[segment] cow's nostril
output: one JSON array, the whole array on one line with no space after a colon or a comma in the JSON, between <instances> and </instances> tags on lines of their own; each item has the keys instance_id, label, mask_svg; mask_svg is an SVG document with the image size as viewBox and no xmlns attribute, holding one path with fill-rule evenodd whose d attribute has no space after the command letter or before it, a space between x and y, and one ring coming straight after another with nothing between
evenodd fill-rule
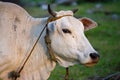
<instances>
[{"instance_id":1,"label":"cow's nostril","mask_svg":"<svg viewBox=\"0 0 120 80\"><path fill-rule=\"evenodd\" d=\"M96 59L100 57L99 54L95 53L90 53L90 57L93 59Z\"/></svg>"}]
</instances>

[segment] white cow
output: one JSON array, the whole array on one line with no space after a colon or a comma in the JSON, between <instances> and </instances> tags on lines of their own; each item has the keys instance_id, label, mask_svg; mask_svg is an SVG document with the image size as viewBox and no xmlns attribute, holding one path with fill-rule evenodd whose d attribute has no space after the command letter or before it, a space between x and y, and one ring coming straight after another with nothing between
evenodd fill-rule
<instances>
[{"instance_id":1,"label":"white cow","mask_svg":"<svg viewBox=\"0 0 120 80\"><path fill-rule=\"evenodd\" d=\"M0 79L7 80L9 80L8 75L9 77L8 73L12 71L17 69L20 65L23 59L29 52L33 46L34 43L38 37L40 33L47 23L48 17L44 18L34 18L29 15L24 9L17 5L10 3L8 3L0 2ZM59 64L64 67L68 67L73 65L75 64L79 64L88 65L86 66L92 65L98 62L99 56L98 54L93 48L87 39L84 34L84 31L96 27L97 23L92 20L87 18L82 18L78 19L73 16L73 12L71 11L60 11L55 13L53 12L51 10L51 14L53 13L53 16L59 17L62 16L61 18L51 22L49 22L47 27L48 29L49 37L51 41L51 46L55 54L54 54ZM44 36L46 35L45 31L44 31L40 39L32 53L32 54L25 65L21 73L20 72L20 77L16 80L46 80L49 78L51 71L55 68L56 62L52 61L47 49L46 44L44 40ZM70 16L65 16L65 15L69 15Z\"/></svg>"}]
</instances>

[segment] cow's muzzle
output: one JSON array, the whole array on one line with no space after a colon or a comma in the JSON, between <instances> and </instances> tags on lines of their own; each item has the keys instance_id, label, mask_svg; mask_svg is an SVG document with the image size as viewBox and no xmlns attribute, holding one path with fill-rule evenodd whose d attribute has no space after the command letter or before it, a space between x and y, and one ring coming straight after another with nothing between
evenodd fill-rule
<instances>
[{"instance_id":1,"label":"cow's muzzle","mask_svg":"<svg viewBox=\"0 0 120 80\"><path fill-rule=\"evenodd\" d=\"M97 63L98 63L100 56L98 53L90 53L90 55L91 61L85 64L87 66L92 66Z\"/></svg>"},{"instance_id":2,"label":"cow's muzzle","mask_svg":"<svg viewBox=\"0 0 120 80\"><path fill-rule=\"evenodd\" d=\"M96 61L100 56L98 53L90 53L90 55L91 59Z\"/></svg>"}]
</instances>

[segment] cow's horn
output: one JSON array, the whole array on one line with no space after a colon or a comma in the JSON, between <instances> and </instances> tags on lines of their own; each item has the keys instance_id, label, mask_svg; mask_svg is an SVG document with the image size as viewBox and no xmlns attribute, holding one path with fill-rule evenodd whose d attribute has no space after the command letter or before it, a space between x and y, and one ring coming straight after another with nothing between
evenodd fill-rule
<instances>
[{"instance_id":1,"label":"cow's horn","mask_svg":"<svg viewBox=\"0 0 120 80\"><path fill-rule=\"evenodd\" d=\"M52 10L49 4L48 5L48 10L49 14L50 14L54 17L56 17L56 13Z\"/></svg>"},{"instance_id":2,"label":"cow's horn","mask_svg":"<svg viewBox=\"0 0 120 80\"><path fill-rule=\"evenodd\" d=\"M72 12L75 13L79 10L77 9L73 9Z\"/></svg>"}]
</instances>

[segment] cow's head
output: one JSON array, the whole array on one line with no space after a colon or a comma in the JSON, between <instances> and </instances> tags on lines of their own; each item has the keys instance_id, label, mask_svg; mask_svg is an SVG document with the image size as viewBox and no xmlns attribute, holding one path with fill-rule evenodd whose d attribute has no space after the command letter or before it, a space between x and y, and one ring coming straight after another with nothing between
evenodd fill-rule
<instances>
[{"instance_id":1,"label":"cow's head","mask_svg":"<svg viewBox=\"0 0 120 80\"><path fill-rule=\"evenodd\" d=\"M65 11L53 12L49 7L49 13L54 17L58 17L63 16L65 17L61 17L61 18L54 21L48 23L48 27L49 37L51 41L51 46L55 53L56 59L57 57L57 62L62 66L67 67L71 66L77 63L83 64L89 66L94 64L98 62L99 56L98 52L96 52L89 42L85 35L84 36L84 31L86 31L97 26L97 23L92 20L88 18L82 18L78 19L73 16L73 15L75 11Z\"/></svg>"}]
</instances>

